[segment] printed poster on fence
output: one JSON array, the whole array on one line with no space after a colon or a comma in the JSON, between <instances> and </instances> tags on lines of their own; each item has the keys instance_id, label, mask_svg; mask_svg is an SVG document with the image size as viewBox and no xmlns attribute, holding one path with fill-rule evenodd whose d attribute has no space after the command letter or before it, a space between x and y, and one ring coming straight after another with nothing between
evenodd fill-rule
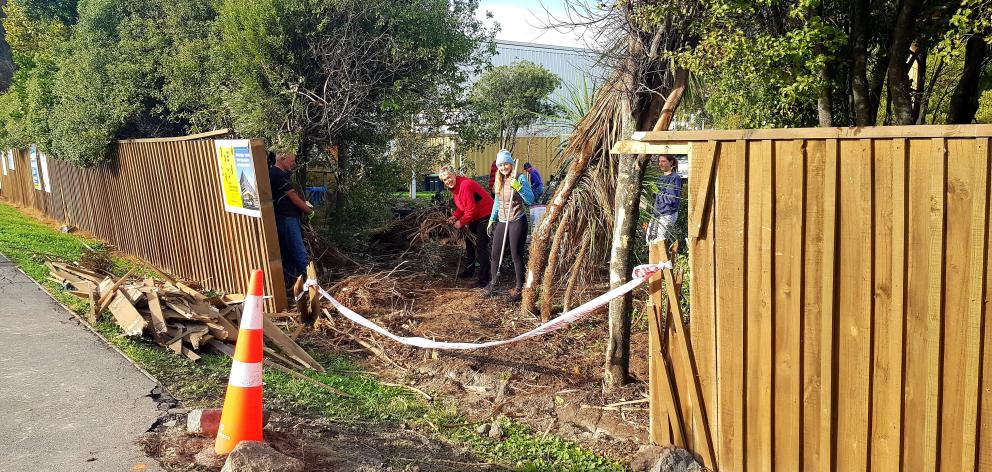
<instances>
[{"instance_id":1,"label":"printed poster on fence","mask_svg":"<svg viewBox=\"0 0 992 472\"><path fill-rule=\"evenodd\" d=\"M7 152L8 166L9 171L13 171L15 170L14 159L14 150L8 150Z\"/></svg>"},{"instance_id":2,"label":"printed poster on fence","mask_svg":"<svg viewBox=\"0 0 992 472\"><path fill-rule=\"evenodd\" d=\"M215 140L215 146L220 174L222 196L224 200L226 211L258 218L261 218L260 207L260 201L257 189L257 182L249 140Z\"/></svg>"},{"instance_id":3,"label":"printed poster on fence","mask_svg":"<svg viewBox=\"0 0 992 472\"><path fill-rule=\"evenodd\" d=\"M39 157L43 184L44 184L44 190L49 193L51 193L51 180L50 182L48 163L47 156L43 153L39 153Z\"/></svg>"},{"instance_id":4,"label":"printed poster on fence","mask_svg":"<svg viewBox=\"0 0 992 472\"><path fill-rule=\"evenodd\" d=\"M42 190L41 173L39 165L38 153L36 148L33 144L30 148L30 159L32 178L35 190Z\"/></svg>"}]
</instances>

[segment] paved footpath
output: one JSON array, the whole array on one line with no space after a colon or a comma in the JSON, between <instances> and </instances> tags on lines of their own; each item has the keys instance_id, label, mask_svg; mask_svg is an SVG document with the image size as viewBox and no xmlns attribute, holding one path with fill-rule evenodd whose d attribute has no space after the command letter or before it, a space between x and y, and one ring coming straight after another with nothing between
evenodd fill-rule
<instances>
[{"instance_id":1,"label":"paved footpath","mask_svg":"<svg viewBox=\"0 0 992 472\"><path fill-rule=\"evenodd\" d=\"M147 458L134 440L149 428L159 416L156 402L148 395L156 385L121 355L76 321L73 316L15 267L11 262L0 254L0 471L160 471L155 460Z\"/></svg>"}]
</instances>

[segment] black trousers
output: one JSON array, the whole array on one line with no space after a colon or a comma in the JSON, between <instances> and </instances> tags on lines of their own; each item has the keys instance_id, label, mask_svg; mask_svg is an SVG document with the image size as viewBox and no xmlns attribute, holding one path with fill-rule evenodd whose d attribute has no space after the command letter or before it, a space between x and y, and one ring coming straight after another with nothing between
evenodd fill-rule
<instances>
[{"instance_id":1,"label":"black trousers","mask_svg":"<svg viewBox=\"0 0 992 472\"><path fill-rule=\"evenodd\" d=\"M467 229L477 237L474 243L466 237L465 243L466 249L466 268L471 267L477 260L480 264L478 275L478 279L480 283L487 283L490 279L490 262L491 256L490 252L491 244L490 239L487 233L488 218L484 218L469 224Z\"/></svg>"},{"instance_id":2,"label":"black trousers","mask_svg":"<svg viewBox=\"0 0 992 472\"><path fill-rule=\"evenodd\" d=\"M509 223L509 228L508 233L506 227L506 223L501 222L497 223L493 234L492 253L492 278L495 280L502 249L504 233L507 233L507 245L505 252L509 252L513 262L515 278L516 288L521 290L524 280L524 267L523 258L526 241L528 226L526 217L523 217Z\"/></svg>"}]
</instances>

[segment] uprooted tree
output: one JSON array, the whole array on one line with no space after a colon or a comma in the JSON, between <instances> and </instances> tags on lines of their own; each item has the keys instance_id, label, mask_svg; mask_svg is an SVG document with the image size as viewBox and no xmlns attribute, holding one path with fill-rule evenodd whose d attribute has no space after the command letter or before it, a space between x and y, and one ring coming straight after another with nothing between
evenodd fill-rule
<instances>
[{"instance_id":1,"label":"uprooted tree","mask_svg":"<svg viewBox=\"0 0 992 472\"><path fill-rule=\"evenodd\" d=\"M628 282L632 265L632 243L637 226L642 183L649 156L612 156L609 152L614 143L635 131L667 129L685 88L688 74L672 61L672 53L693 43L680 19L691 17L695 3L661 5L647 1L624 1L615 3L598 16L586 8L585 16L621 33L614 37L613 74L598 91L591 111L579 121L564 153L570 161L567 174L557 188L533 237L522 310L534 312L539 297L542 320L552 317L554 286L566 273L566 306L570 300L577 279L598 263L609 261L611 288ZM629 365L632 299L629 294L611 302L605 380L607 388L629 382ZM604 251L601 237L605 234L613 235L609 252Z\"/></svg>"}]
</instances>

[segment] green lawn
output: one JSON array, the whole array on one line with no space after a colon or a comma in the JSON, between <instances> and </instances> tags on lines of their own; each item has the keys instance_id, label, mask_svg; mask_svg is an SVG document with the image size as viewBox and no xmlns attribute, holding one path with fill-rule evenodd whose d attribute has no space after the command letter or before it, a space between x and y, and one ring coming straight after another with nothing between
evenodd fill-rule
<instances>
[{"instance_id":1,"label":"green lawn","mask_svg":"<svg viewBox=\"0 0 992 472\"><path fill-rule=\"evenodd\" d=\"M322 374L311 371L306 375L348 393L351 397L342 397L312 384L266 368L265 372L266 402L269 408L301 414L323 416L333 420L393 424L406 423L449 441L469 447L483 459L509 465L519 470L560 470L564 471L625 470L623 465L610 461L553 436L543 438L523 426L505 421L506 438L502 442L479 437L465 421L450 402L439 400L427 403L409 391L383 385L370 375L359 373L362 369L343 355L317 355L327 372ZM105 311L95 329L157 379L175 396L187 406L220 406L230 367L230 361L226 356L206 355L198 362L192 362L143 339L124 337ZM61 233L6 204L0 203L0 252L13 261L32 278L39 282L58 300L81 316L89 310L89 304L67 292L60 286L46 280L48 272L44 264L45 258L77 261L86 247L97 248L102 246L100 242L76 235ZM115 262L115 272L121 276L132 264L118 258Z\"/></svg>"}]
</instances>

